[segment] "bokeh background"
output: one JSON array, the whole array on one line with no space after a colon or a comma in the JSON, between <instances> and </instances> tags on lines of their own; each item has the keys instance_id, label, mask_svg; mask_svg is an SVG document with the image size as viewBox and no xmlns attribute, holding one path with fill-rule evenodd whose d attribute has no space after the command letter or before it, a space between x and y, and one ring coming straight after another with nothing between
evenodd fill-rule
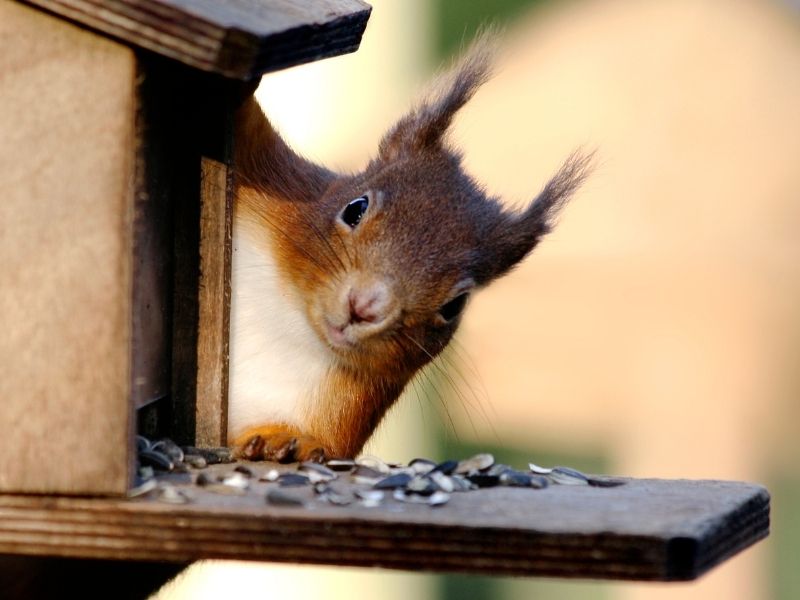
<instances>
[{"instance_id":1,"label":"bokeh background","mask_svg":"<svg viewBox=\"0 0 800 600\"><path fill-rule=\"evenodd\" d=\"M456 457L480 448L521 467L530 460L637 477L740 479L766 484L773 495L772 536L693 583L671 585L427 575L360 569L293 567L237 563L200 563L159 595L158 599L246 597L447 599L598 598L609 599L800 599L800 282L800 8L786 0L372 0L374 9L361 49L355 54L285 71L266 78L257 95L292 146L314 159L341 170L359 169L375 151L381 135L410 105L432 74L462 48L484 22L504 24L506 45L495 76L458 117L451 140L464 150L468 171L514 206L529 201L573 148L597 148L597 170L563 215L558 228L523 266L473 299L454 348L407 395L382 426L367 451L391 460Z\"/></svg>"}]
</instances>

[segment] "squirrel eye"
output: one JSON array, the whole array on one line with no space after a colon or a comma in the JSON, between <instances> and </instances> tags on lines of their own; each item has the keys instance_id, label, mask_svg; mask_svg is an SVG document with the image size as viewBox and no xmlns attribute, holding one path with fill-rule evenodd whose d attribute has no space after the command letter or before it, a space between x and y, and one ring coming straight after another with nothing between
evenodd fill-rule
<instances>
[{"instance_id":1,"label":"squirrel eye","mask_svg":"<svg viewBox=\"0 0 800 600\"><path fill-rule=\"evenodd\" d=\"M455 319L463 310L466 304L468 293L462 293L446 303L439 309L439 315L448 323Z\"/></svg>"},{"instance_id":2,"label":"squirrel eye","mask_svg":"<svg viewBox=\"0 0 800 600\"><path fill-rule=\"evenodd\" d=\"M346 205L341 214L341 220L350 227L354 228L359 224L369 205L369 200L366 196L362 196L353 200Z\"/></svg>"}]
</instances>

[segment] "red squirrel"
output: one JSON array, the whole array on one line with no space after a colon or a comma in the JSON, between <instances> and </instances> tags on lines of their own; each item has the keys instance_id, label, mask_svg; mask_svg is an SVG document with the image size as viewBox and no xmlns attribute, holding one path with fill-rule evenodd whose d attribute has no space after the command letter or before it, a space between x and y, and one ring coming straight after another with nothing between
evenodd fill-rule
<instances>
[{"instance_id":1,"label":"red squirrel","mask_svg":"<svg viewBox=\"0 0 800 600\"><path fill-rule=\"evenodd\" d=\"M355 457L412 377L444 349L456 330L471 294L510 270L529 253L552 227L554 217L587 175L590 157L574 153L523 212L507 211L462 169L460 153L449 145L445 137L455 114L489 77L495 43L492 35L483 35L441 80L430 95L403 117L383 137L376 156L360 174L338 174L298 156L276 132L252 96L244 103L237 117L236 179L230 348L229 440L240 457L284 462Z\"/></svg>"}]
</instances>

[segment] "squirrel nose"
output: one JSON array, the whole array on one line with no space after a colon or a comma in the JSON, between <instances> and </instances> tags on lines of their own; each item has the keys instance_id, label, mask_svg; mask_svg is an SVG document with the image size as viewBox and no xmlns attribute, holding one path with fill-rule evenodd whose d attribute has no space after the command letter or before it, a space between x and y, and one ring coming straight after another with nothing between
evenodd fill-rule
<instances>
[{"instance_id":1,"label":"squirrel nose","mask_svg":"<svg viewBox=\"0 0 800 600\"><path fill-rule=\"evenodd\" d=\"M354 287L350 289L348 296L350 315L350 323L367 323L376 324L382 322L386 317L387 313L387 309L390 303L390 292L388 288L384 283L378 282L373 282L365 286Z\"/></svg>"}]
</instances>

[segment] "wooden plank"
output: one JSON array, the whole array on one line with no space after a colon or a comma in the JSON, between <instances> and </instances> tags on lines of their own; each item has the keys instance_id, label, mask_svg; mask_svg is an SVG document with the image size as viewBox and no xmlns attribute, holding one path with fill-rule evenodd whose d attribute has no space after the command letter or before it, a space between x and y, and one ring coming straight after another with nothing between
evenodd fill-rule
<instances>
[{"instance_id":1,"label":"wooden plank","mask_svg":"<svg viewBox=\"0 0 800 600\"><path fill-rule=\"evenodd\" d=\"M19 3L0 0L0 130L3 134L0 155L0 361L4 370L0 382L0 489L7 491L124 494L132 471L133 414L129 398L130 383L133 181L134 159L135 56L131 50Z\"/></svg>"},{"instance_id":2,"label":"wooden plank","mask_svg":"<svg viewBox=\"0 0 800 600\"><path fill-rule=\"evenodd\" d=\"M200 446L213 447L224 445L227 441L228 343L229 334L232 225L232 189L229 178L229 170L224 163L203 157L201 167L200 272L197 391L196 408L196 444Z\"/></svg>"},{"instance_id":3,"label":"wooden plank","mask_svg":"<svg viewBox=\"0 0 800 600\"><path fill-rule=\"evenodd\" d=\"M77 22L125 42L177 60L192 67L240 79L251 79L273 70L357 50L371 10L370 6L361 0L200 0L24 0L30 3Z\"/></svg>"},{"instance_id":4,"label":"wooden plank","mask_svg":"<svg viewBox=\"0 0 800 600\"><path fill-rule=\"evenodd\" d=\"M206 558L259 560L495 574L538 575L644 580L684 580L694 578L767 535L769 524L769 494L760 486L737 482L703 481L631 480L619 487L552 486L543 490L500 487L453 494L449 504L437 508L391 501L377 508L327 505L309 487L285 489L305 499L306 507L267 506L264 495L278 483L254 483L244 496L222 496L179 481L182 476L167 476L193 500L180 506L148 498L125 500L0 496L0 553L186 562ZM225 472L233 467L222 465L208 471ZM257 472L267 467L251 465Z\"/></svg>"}]
</instances>

